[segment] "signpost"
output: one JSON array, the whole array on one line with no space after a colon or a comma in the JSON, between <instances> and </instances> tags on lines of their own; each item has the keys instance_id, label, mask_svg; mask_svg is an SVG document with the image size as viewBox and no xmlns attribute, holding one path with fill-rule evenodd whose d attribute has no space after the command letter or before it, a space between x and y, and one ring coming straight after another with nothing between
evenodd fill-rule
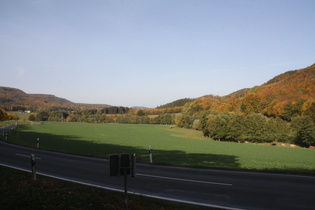
<instances>
[{"instance_id":1,"label":"signpost","mask_svg":"<svg viewBox=\"0 0 315 210\"><path fill-rule=\"evenodd\" d=\"M125 201L125 209L127 210L128 208L128 202L127 183L127 175L131 175L131 177L135 177L136 156L136 154L135 153L130 156L130 154L115 154L109 155L110 169L110 176L119 176L123 175L124 177L124 183Z\"/></svg>"}]
</instances>

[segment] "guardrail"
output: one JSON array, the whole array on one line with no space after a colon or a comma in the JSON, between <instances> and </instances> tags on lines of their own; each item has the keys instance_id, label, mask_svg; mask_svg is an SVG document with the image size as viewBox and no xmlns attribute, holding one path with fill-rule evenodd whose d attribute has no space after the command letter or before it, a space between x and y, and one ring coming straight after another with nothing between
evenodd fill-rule
<instances>
[{"instance_id":1,"label":"guardrail","mask_svg":"<svg viewBox=\"0 0 315 210\"><path fill-rule=\"evenodd\" d=\"M1 128L0 129L0 137L1 135L6 142L8 139L8 133L9 131L14 129L16 128L18 124L17 123L12 125L11 125Z\"/></svg>"}]
</instances>

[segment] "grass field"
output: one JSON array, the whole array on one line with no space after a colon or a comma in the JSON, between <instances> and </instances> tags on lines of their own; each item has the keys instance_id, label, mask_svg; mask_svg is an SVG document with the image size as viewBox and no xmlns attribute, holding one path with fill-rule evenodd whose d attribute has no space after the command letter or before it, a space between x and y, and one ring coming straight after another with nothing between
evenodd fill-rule
<instances>
[{"instance_id":1,"label":"grass field","mask_svg":"<svg viewBox=\"0 0 315 210\"><path fill-rule=\"evenodd\" d=\"M68 153L107 158L109 154L120 153L136 153L138 161L149 162L148 151L148 146L152 146L153 158L153 162L177 165L245 170L270 171L298 173L310 173L315 174L315 151L303 148L293 148L264 145L247 144L213 141L203 137L201 132L193 130L178 128L170 129L170 126L153 125L111 124L66 123L45 122L44 124L25 125L10 133L7 140L14 143L32 147L36 147L36 139L40 138L40 148Z\"/></svg>"},{"instance_id":2,"label":"grass field","mask_svg":"<svg viewBox=\"0 0 315 210\"><path fill-rule=\"evenodd\" d=\"M18 115L20 119L24 119L22 118L27 119L28 119L30 114L25 112L10 111L8 111L8 113L13 114L14 114Z\"/></svg>"}]
</instances>

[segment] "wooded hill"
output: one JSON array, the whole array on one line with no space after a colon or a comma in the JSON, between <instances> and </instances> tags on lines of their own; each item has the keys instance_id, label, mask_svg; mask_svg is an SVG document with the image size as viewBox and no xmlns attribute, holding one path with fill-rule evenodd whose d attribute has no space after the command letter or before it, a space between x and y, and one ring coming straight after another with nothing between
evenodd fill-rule
<instances>
[{"instance_id":1,"label":"wooded hill","mask_svg":"<svg viewBox=\"0 0 315 210\"><path fill-rule=\"evenodd\" d=\"M46 110L71 110L80 108L81 109L95 109L100 108L109 107L109 105L103 104L91 104L75 103L63 98L60 98L53 95L45 94L28 94L19 89L7 87L0 87L0 108L4 109L8 111L16 111L20 110L22 111L29 110L33 111Z\"/></svg>"},{"instance_id":2,"label":"wooded hill","mask_svg":"<svg viewBox=\"0 0 315 210\"><path fill-rule=\"evenodd\" d=\"M278 116L285 119L300 115L308 115L315 119L315 64L314 64L306 68L286 72L277 76L260 86L256 86L252 88L243 89L222 97L210 95L198 98L191 102L186 103L183 108L183 112L191 114L206 110L215 110L220 112L251 113L261 113L267 116Z\"/></svg>"}]
</instances>

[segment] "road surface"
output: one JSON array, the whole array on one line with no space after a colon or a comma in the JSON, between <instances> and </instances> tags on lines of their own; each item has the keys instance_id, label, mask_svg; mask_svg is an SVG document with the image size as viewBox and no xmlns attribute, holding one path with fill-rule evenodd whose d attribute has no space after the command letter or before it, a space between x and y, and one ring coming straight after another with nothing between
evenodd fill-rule
<instances>
[{"instance_id":1,"label":"road surface","mask_svg":"<svg viewBox=\"0 0 315 210\"><path fill-rule=\"evenodd\" d=\"M128 192L156 198L196 205L226 209L315 209L315 176L293 175L262 173L235 171L218 170L145 164L137 163L135 179L128 177ZM102 159L71 155L18 146L4 142L0 142L0 165L27 171L31 170L30 154L36 155L36 165L38 174L48 176L79 183L118 191L124 191L123 177L113 177L109 176L109 163L107 159Z\"/></svg>"}]
</instances>

